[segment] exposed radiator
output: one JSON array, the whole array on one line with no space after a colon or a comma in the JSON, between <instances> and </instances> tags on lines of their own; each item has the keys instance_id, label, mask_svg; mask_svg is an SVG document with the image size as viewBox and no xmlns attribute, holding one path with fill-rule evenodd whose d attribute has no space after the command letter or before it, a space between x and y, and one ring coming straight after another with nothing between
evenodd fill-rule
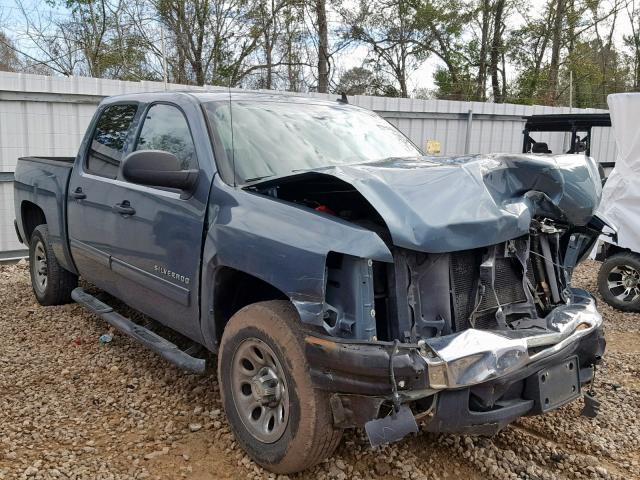
<instances>
[{"instance_id":1,"label":"exposed radiator","mask_svg":"<svg viewBox=\"0 0 640 480\"><path fill-rule=\"evenodd\" d=\"M475 319L474 324L476 328L491 328L497 326L495 315L499 304L504 305L526 302L527 298L523 287L522 276L522 268L519 261L512 257L495 257L495 293L489 286L485 287L485 292L474 314L474 306L477 298L479 279L479 268L481 261L481 250L472 250L453 253L451 259L452 290L455 320L454 324L457 331L471 327L470 319L473 314ZM533 269L528 261L527 275L534 284Z\"/></svg>"},{"instance_id":2,"label":"exposed radiator","mask_svg":"<svg viewBox=\"0 0 640 480\"><path fill-rule=\"evenodd\" d=\"M478 270L480 262L480 256L476 250L470 250L457 252L451 254L451 271L452 289L454 312L454 323L456 331L460 331L470 327L469 319L474 307L478 280Z\"/></svg>"}]
</instances>

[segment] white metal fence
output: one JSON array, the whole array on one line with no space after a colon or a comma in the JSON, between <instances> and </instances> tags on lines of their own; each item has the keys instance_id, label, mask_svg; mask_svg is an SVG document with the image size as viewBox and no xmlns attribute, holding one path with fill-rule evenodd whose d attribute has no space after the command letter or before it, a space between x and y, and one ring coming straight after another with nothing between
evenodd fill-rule
<instances>
[{"instance_id":1,"label":"white metal fence","mask_svg":"<svg viewBox=\"0 0 640 480\"><path fill-rule=\"evenodd\" d=\"M159 82L134 82L78 77L56 77L0 72L0 259L24 255L24 247L17 241L13 226L13 188L11 182L18 157L31 155L52 156L74 156L87 126L100 100L106 96L128 93L165 90L165 85ZM424 148L428 140L440 142L441 155L497 152L516 153L522 150L523 117L535 114L570 113L571 109L550 107L435 100L404 99L381 97L356 96L348 99L351 103L376 111L400 129L418 145ZM610 128L593 128L592 155L601 162L613 162L615 157L615 144ZM546 141L553 152L560 152L566 147L567 137L561 133L535 135L536 141ZM220 87L187 87L170 83L166 88L173 90L218 90ZM306 94L313 97L334 99L337 95L317 94ZM583 110L573 109L573 113L602 112L594 109Z\"/></svg>"}]
</instances>

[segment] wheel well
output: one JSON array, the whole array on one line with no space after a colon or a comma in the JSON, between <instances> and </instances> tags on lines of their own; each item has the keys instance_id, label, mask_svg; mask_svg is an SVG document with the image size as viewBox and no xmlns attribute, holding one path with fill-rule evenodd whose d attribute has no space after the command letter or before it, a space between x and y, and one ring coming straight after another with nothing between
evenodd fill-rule
<instances>
[{"instance_id":1,"label":"wheel well","mask_svg":"<svg viewBox=\"0 0 640 480\"><path fill-rule=\"evenodd\" d=\"M34 203L24 200L21 206L22 222L25 235L25 241L27 244L30 242L31 236L35 228L39 225L47 223L45 215L42 209Z\"/></svg>"},{"instance_id":2,"label":"wheel well","mask_svg":"<svg viewBox=\"0 0 640 480\"><path fill-rule=\"evenodd\" d=\"M265 281L246 273L229 267L222 267L216 272L214 286L213 311L216 329L216 336L220 339L227 323L232 316L243 307L253 303L271 300L290 300L283 292Z\"/></svg>"},{"instance_id":3,"label":"wheel well","mask_svg":"<svg viewBox=\"0 0 640 480\"><path fill-rule=\"evenodd\" d=\"M608 258L614 255L627 252L634 253L630 249L621 247L617 245L607 242L603 242L601 251L596 255L596 260L604 261Z\"/></svg>"}]
</instances>

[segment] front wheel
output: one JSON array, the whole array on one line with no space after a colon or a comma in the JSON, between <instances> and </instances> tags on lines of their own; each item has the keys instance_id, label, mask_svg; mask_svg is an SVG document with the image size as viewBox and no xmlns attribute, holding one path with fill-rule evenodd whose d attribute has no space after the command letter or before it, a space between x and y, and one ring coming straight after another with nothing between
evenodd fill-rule
<instances>
[{"instance_id":1,"label":"front wheel","mask_svg":"<svg viewBox=\"0 0 640 480\"><path fill-rule=\"evenodd\" d=\"M71 302L71 291L78 285L78 277L60 266L50 245L47 225L39 225L34 230L30 241L29 256L31 283L36 298L41 305L59 305Z\"/></svg>"},{"instance_id":2,"label":"front wheel","mask_svg":"<svg viewBox=\"0 0 640 480\"><path fill-rule=\"evenodd\" d=\"M237 441L255 462L274 473L289 474L311 467L330 455L340 442L342 431L334 428L327 394L313 387L304 350L304 342L299 318L291 303L284 301L269 301L249 305L235 314L225 328L218 357L218 375L222 399L226 414Z\"/></svg>"},{"instance_id":3,"label":"front wheel","mask_svg":"<svg viewBox=\"0 0 640 480\"><path fill-rule=\"evenodd\" d=\"M615 308L625 311L629 311L636 312L640 311L640 255L632 252L623 252L612 255L603 262L598 275L598 289L600 294L607 303Z\"/></svg>"}]
</instances>

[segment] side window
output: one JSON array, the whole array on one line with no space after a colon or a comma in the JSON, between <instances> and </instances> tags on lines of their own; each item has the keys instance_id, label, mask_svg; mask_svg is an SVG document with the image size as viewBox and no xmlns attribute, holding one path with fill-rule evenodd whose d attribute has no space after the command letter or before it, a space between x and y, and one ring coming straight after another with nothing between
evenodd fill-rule
<instances>
[{"instance_id":1,"label":"side window","mask_svg":"<svg viewBox=\"0 0 640 480\"><path fill-rule=\"evenodd\" d=\"M150 107L145 118L135 150L162 150L175 154L180 161L183 169L193 169L197 168L195 149L186 119L181 111L174 106L163 104L155 104Z\"/></svg>"},{"instance_id":2,"label":"side window","mask_svg":"<svg viewBox=\"0 0 640 480\"><path fill-rule=\"evenodd\" d=\"M137 105L113 105L106 108L98 119L87 157L87 170L91 173L113 179L117 177L120 161L121 163L126 138L137 109Z\"/></svg>"}]
</instances>

